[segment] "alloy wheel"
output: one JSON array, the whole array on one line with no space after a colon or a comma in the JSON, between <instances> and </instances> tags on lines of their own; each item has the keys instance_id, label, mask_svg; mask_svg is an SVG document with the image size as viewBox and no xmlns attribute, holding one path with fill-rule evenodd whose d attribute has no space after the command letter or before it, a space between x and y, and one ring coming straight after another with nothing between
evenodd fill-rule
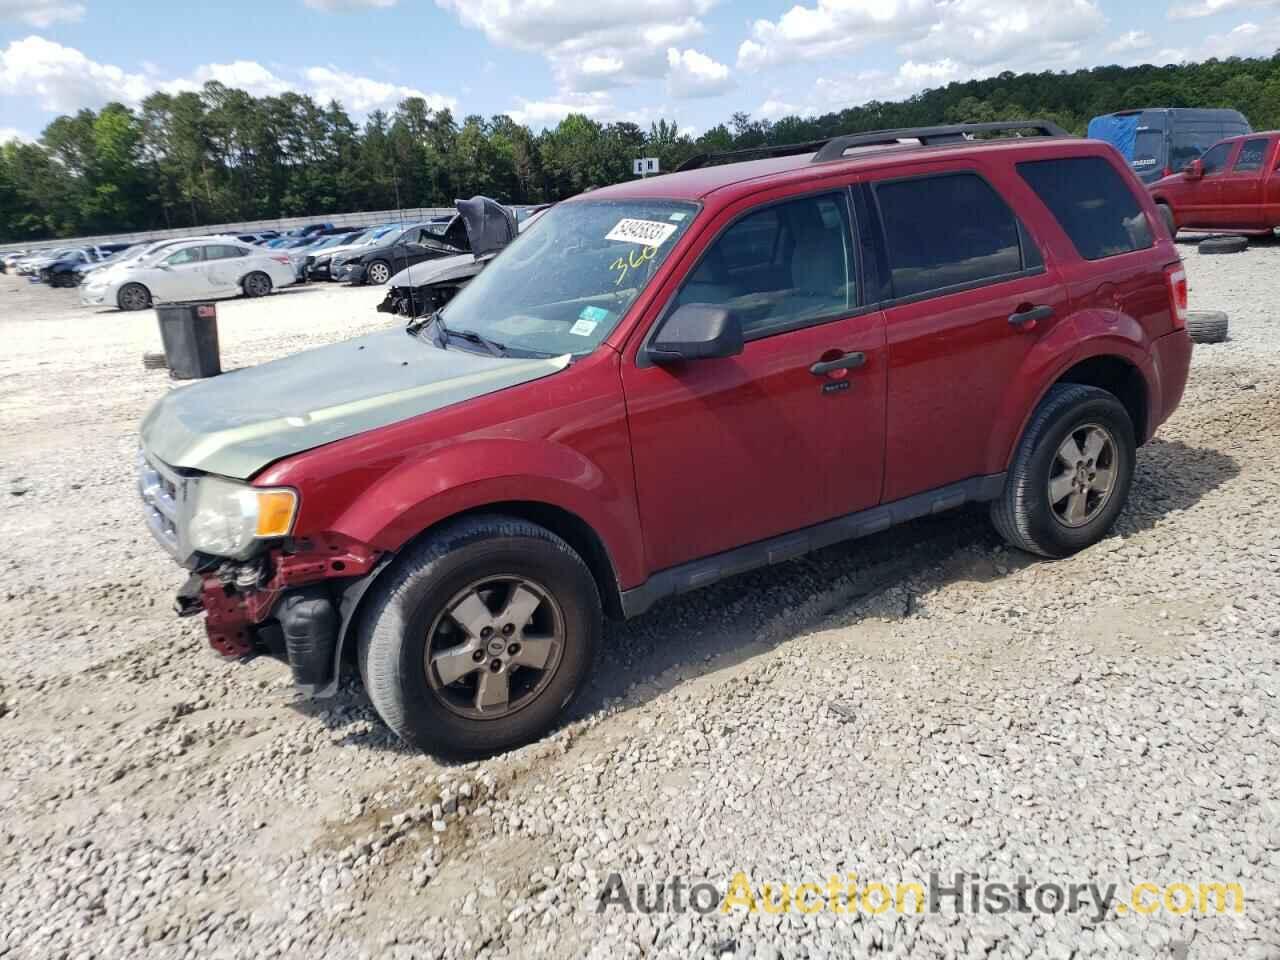
<instances>
[{"instance_id":1,"label":"alloy wheel","mask_svg":"<svg viewBox=\"0 0 1280 960\"><path fill-rule=\"evenodd\" d=\"M1110 430L1093 422L1074 429L1064 440L1056 452L1048 483L1048 496L1053 514L1060 523L1071 528L1082 527L1097 517L1109 501L1117 479L1116 442Z\"/></svg>"},{"instance_id":2,"label":"alloy wheel","mask_svg":"<svg viewBox=\"0 0 1280 960\"><path fill-rule=\"evenodd\" d=\"M559 604L544 586L520 576L499 576L477 581L455 594L429 628L425 668L430 689L449 710L466 718L489 720L509 716L534 701L552 679L560 663L565 645L565 617Z\"/></svg>"},{"instance_id":3,"label":"alloy wheel","mask_svg":"<svg viewBox=\"0 0 1280 960\"><path fill-rule=\"evenodd\" d=\"M368 270L368 275L370 282L379 285L385 283L389 279L390 273L389 268L381 263L373 263Z\"/></svg>"}]
</instances>

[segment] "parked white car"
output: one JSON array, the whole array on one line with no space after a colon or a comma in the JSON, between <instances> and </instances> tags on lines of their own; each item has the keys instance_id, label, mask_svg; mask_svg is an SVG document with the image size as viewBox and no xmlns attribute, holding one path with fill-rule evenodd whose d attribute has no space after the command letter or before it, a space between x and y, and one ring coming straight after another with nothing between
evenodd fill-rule
<instances>
[{"instance_id":1,"label":"parked white car","mask_svg":"<svg viewBox=\"0 0 1280 960\"><path fill-rule=\"evenodd\" d=\"M127 311L147 309L157 302L175 302L241 296L257 297L269 294L273 289L294 284L297 274L286 252L260 248L233 239L204 239L177 242L151 249L139 258L106 267L87 276L81 290L81 303L88 306L116 306Z\"/></svg>"}]
</instances>

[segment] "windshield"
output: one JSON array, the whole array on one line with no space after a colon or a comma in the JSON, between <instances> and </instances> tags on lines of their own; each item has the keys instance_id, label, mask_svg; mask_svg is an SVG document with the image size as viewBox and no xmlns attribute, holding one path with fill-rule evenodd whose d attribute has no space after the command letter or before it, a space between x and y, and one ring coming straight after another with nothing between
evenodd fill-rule
<instances>
[{"instance_id":1,"label":"windshield","mask_svg":"<svg viewBox=\"0 0 1280 960\"><path fill-rule=\"evenodd\" d=\"M696 203L646 199L642 200L580 200L554 206L539 219L538 229L522 233L449 303L441 314L450 331L475 333L504 345L510 352L553 355L589 353L610 334L634 300L649 282L699 211Z\"/></svg>"}]
</instances>

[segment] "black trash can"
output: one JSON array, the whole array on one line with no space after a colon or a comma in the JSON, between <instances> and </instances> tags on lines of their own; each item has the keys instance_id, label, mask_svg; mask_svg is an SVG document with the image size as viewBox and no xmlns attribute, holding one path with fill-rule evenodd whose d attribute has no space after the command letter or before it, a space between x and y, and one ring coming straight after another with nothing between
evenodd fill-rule
<instances>
[{"instance_id":1,"label":"black trash can","mask_svg":"<svg viewBox=\"0 0 1280 960\"><path fill-rule=\"evenodd\" d=\"M216 311L213 303L174 303L156 305L164 351L171 376L177 379L190 379L210 377L221 373Z\"/></svg>"}]
</instances>

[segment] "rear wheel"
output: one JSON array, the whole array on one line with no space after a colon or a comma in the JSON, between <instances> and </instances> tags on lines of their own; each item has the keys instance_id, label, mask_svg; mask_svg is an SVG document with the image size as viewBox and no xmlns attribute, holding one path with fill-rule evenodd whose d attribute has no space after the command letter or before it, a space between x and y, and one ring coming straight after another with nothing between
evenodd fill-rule
<instances>
[{"instance_id":1,"label":"rear wheel","mask_svg":"<svg viewBox=\"0 0 1280 960\"><path fill-rule=\"evenodd\" d=\"M245 277L242 284L245 296L250 297L260 297L268 295L272 289L272 281L267 274L260 272L253 272Z\"/></svg>"},{"instance_id":2,"label":"rear wheel","mask_svg":"<svg viewBox=\"0 0 1280 960\"><path fill-rule=\"evenodd\" d=\"M593 661L602 628L601 604L594 579L580 557L561 539L544 528L520 520L493 515L468 518L449 525L408 551L373 588L360 618L359 666L368 696L388 726L412 746L438 754L463 757L492 754L533 740L550 728L579 689Z\"/></svg>"},{"instance_id":3,"label":"rear wheel","mask_svg":"<svg viewBox=\"0 0 1280 960\"><path fill-rule=\"evenodd\" d=\"M1105 536L1127 499L1136 460L1136 442L1132 420L1116 396L1095 387L1071 384L1054 385L1032 417L1016 451L1001 497L992 504L991 517L998 531L1012 545L1046 557L1064 557L1092 545Z\"/></svg>"},{"instance_id":4,"label":"rear wheel","mask_svg":"<svg viewBox=\"0 0 1280 960\"><path fill-rule=\"evenodd\" d=\"M386 283L391 277L391 270L389 264L381 260L376 260L369 264L366 270L366 279L368 283L376 285L381 285Z\"/></svg>"},{"instance_id":5,"label":"rear wheel","mask_svg":"<svg viewBox=\"0 0 1280 960\"><path fill-rule=\"evenodd\" d=\"M124 311L135 311L147 309L152 305L152 298L148 289L140 283L130 283L122 287L117 296L118 308Z\"/></svg>"}]
</instances>

